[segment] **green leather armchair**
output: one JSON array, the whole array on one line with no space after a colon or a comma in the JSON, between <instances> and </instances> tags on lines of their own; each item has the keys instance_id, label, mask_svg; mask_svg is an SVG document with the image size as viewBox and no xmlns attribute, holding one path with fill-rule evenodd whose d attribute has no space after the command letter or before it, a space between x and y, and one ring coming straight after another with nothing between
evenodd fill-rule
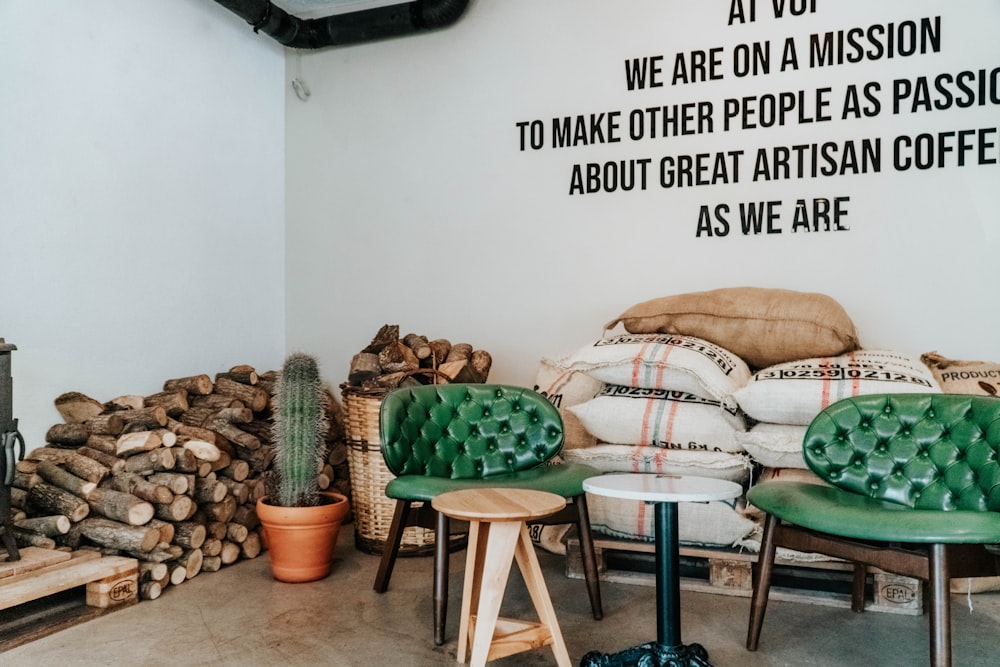
<instances>
[{"instance_id":1,"label":"green leather armchair","mask_svg":"<svg viewBox=\"0 0 1000 667\"><path fill-rule=\"evenodd\" d=\"M777 546L838 557L855 563L852 608L862 612L867 565L928 582L931 665L951 665L950 578L955 577L990 576L998 574L997 560L984 545L1000 543L1000 398L947 394L912 394L904 395L866 395L841 400L820 413L809 426L803 442L803 454L809 467L831 486L789 482L764 482L749 489L747 500L767 513L755 578L746 648L757 650Z\"/></svg>"},{"instance_id":2,"label":"green leather armchair","mask_svg":"<svg viewBox=\"0 0 1000 667\"><path fill-rule=\"evenodd\" d=\"M397 477L386 486L386 495L397 502L373 588L379 593L386 592L405 526L420 525L435 528L433 607L435 643L443 644L447 606L449 557L451 527L449 518L433 510L430 500L442 492L475 487L510 487L535 489L555 493L569 500L566 510L541 521L546 524L575 523L578 531L589 597L595 620L603 617L596 561L582 480L599 474L599 470L578 463L548 464L563 446L563 423L557 410L541 395L529 389L505 385L451 384L398 389L384 398L380 412L381 450L388 469Z\"/></svg>"}]
</instances>

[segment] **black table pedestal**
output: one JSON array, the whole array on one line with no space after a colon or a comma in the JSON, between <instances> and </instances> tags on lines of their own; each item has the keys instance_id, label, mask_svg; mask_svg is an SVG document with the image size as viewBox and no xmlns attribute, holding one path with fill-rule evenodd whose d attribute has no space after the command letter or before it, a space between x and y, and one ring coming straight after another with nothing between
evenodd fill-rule
<instances>
[{"instance_id":1,"label":"black table pedestal","mask_svg":"<svg viewBox=\"0 0 1000 667\"><path fill-rule=\"evenodd\" d=\"M712 667L708 660L707 651L699 644L682 645L680 639L680 584L677 506L676 502L655 502L656 581L657 599L657 641L648 643L611 654L605 654L595 651L585 654L579 667Z\"/></svg>"}]
</instances>

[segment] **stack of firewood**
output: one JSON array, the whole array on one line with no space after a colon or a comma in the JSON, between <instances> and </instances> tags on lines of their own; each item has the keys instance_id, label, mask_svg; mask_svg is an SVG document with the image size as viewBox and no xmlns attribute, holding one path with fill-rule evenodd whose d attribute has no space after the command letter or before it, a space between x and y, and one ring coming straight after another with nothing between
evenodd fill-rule
<instances>
[{"instance_id":1,"label":"stack of firewood","mask_svg":"<svg viewBox=\"0 0 1000 667\"><path fill-rule=\"evenodd\" d=\"M252 367L240 366L214 376L202 375L166 380L161 392L147 396L122 396L103 403L76 391L61 395L54 402L65 423L54 424L46 433L46 446L32 450L17 466L11 494L18 545L73 550L93 547L107 553L136 557L140 562L140 597L154 600L168 584L178 585L204 571L215 571L240 559L257 557L264 547L255 508L256 500L265 494L265 481L275 452L271 442L271 390L278 374L274 371L258 375ZM322 473L319 485L349 494L350 485L339 403L331 396L331 428L327 437L330 463Z\"/></svg>"},{"instance_id":2,"label":"stack of firewood","mask_svg":"<svg viewBox=\"0 0 1000 667\"><path fill-rule=\"evenodd\" d=\"M387 325L382 327L368 346L352 358L347 385L366 389L393 389L398 387L419 384L472 382L477 384L486 382L492 363L492 357L487 351L478 349L467 343L452 343L445 338L429 339L425 336L411 333L400 338L398 325Z\"/></svg>"}]
</instances>

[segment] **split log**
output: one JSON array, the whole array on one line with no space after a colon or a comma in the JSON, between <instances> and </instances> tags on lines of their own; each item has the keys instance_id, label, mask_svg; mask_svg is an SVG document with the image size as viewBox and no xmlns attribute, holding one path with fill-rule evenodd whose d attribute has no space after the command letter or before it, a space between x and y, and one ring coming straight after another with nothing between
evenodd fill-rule
<instances>
[{"instance_id":1,"label":"split log","mask_svg":"<svg viewBox=\"0 0 1000 667\"><path fill-rule=\"evenodd\" d=\"M348 381L350 385L358 386L382 373L379 356L373 353L361 352L353 356L349 366Z\"/></svg>"},{"instance_id":2,"label":"split log","mask_svg":"<svg viewBox=\"0 0 1000 667\"><path fill-rule=\"evenodd\" d=\"M220 476L228 478L237 482L241 482L247 479L250 473L250 467L247 462L239 459L233 459L229 465L219 471Z\"/></svg>"},{"instance_id":3,"label":"split log","mask_svg":"<svg viewBox=\"0 0 1000 667\"><path fill-rule=\"evenodd\" d=\"M79 529L86 538L100 545L116 549L145 552L155 549L159 541L159 532L155 528L139 525L130 525L109 519L96 517L90 517L80 522Z\"/></svg>"},{"instance_id":4,"label":"split log","mask_svg":"<svg viewBox=\"0 0 1000 667\"><path fill-rule=\"evenodd\" d=\"M440 374L446 378L448 382L456 383L471 382L477 382L477 378L473 373L471 369L469 360L464 359L443 362L437 369Z\"/></svg>"},{"instance_id":5,"label":"split log","mask_svg":"<svg viewBox=\"0 0 1000 667\"><path fill-rule=\"evenodd\" d=\"M83 499L87 499L97 487L96 483L87 481L78 477L49 461L43 461L38 464L37 473L42 479Z\"/></svg>"},{"instance_id":6,"label":"split log","mask_svg":"<svg viewBox=\"0 0 1000 667\"><path fill-rule=\"evenodd\" d=\"M32 487L27 493L27 508L37 514L63 514L73 523L83 520L90 513L90 507L87 501L78 497L73 494L58 487L45 482L41 482ZM12 501L14 496L12 491Z\"/></svg>"},{"instance_id":7,"label":"split log","mask_svg":"<svg viewBox=\"0 0 1000 667\"><path fill-rule=\"evenodd\" d=\"M16 544L21 547L37 547L42 549L51 550L55 549L57 545L56 541L49 537L36 533L15 528L12 532L15 539Z\"/></svg>"},{"instance_id":8,"label":"split log","mask_svg":"<svg viewBox=\"0 0 1000 667\"><path fill-rule=\"evenodd\" d=\"M99 401L79 392L68 392L60 395L54 401L56 409L66 423L80 423L85 422L103 412L103 406Z\"/></svg>"},{"instance_id":9,"label":"split log","mask_svg":"<svg viewBox=\"0 0 1000 667\"><path fill-rule=\"evenodd\" d=\"M146 480L152 483L167 487L171 492L178 495L188 493L191 484L193 484L193 479L191 476L179 473L169 472L158 472L147 476Z\"/></svg>"},{"instance_id":10,"label":"split log","mask_svg":"<svg viewBox=\"0 0 1000 667\"><path fill-rule=\"evenodd\" d=\"M197 508L194 502L189 496L183 495L176 495L171 503L154 503L154 516L165 521L178 522L187 520L194 514Z\"/></svg>"},{"instance_id":11,"label":"split log","mask_svg":"<svg viewBox=\"0 0 1000 667\"><path fill-rule=\"evenodd\" d=\"M112 475L122 472L125 466L125 460L108 453L90 447L86 445L77 449L75 453L93 460L107 468Z\"/></svg>"},{"instance_id":12,"label":"split log","mask_svg":"<svg viewBox=\"0 0 1000 667\"><path fill-rule=\"evenodd\" d=\"M249 464L251 471L259 474L267 471L276 455L276 449L272 446L263 446L259 449L253 451L242 448L237 449L237 454L241 460L245 461Z\"/></svg>"},{"instance_id":13,"label":"split log","mask_svg":"<svg viewBox=\"0 0 1000 667\"><path fill-rule=\"evenodd\" d=\"M141 526L149 522L154 515L154 506L150 503L129 493L122 492L109 489L98 488L90 493L87 502L93 510L102 516L134 526Z\"/></svg>"},{"instance_id":14,"label":"split log","mask_svg":"<svg viewBox=\"0 0 1000 667\"><path fill-rule=\"evenodd\" d=\"M199 476L206 476L211 470L211 463L199 460L191 451L178 447L172 469L178 472L195 474Z\"/></svg>"},{"instance_id":15,"label":"split log","mask_svg":"<svg viewBox=\"0 0 1000 667\"><path fill-rule=\"evenodd\" d=\"M100 414L89 420L86 423L92 435L102 435L117 436L121 434L125 427L125 423L118 411Z\"/></svg>"},{"instance_id":16,"label":"split log","mask_svg":"<svg viewBox=\"0 0 1000 667\"><path fill-rule=\"evenodd\" d=\"M162 446L162 439L154 430L127 432L119 438L116 444L115 456L126 457L141 452L152 451Z\"/></svg>"},{"instance_id":17,"label":"split log","mask_svg":"<svg viewBox=\"0 0 1000 667\"><path fill-rule=\"evenodd\" d=\"M166 486L152 482L139 475L132 473L124 473L110 477L108 485L112 490L130 494L138 498L153 503L168 504L174 500L174 493Z\"/></svg>"},{"instance_id":18,"label":"split log","mask_svg":"<svg viewBox=\"0 0 1000 667\"><path fill-rule=\"evenodd\" d=\"M222 540L215 538L206 538L201 547L204 557L216 557L221 553L222 547Z\"/></svg>"},{"instance_id":19,"label":"split log","mask_svg":"<svg viewBox=\"0 0 1000 667\"><path fill-rule=\"evenodd\" d=\"M245 484L236 481L226 477L218 477L217 482L226 487L236 500L239 505L249 501L250 493L250 488Z\"/></svg>"},{"instance_id":20,"label":"split log","mask_svg":"<svg viewBox=\"0 0 1000 667\"><path fill-rule=\"evenodd\" d=\"M88 426L82 423L62 423L52 425L48 430L45 436L46 442L56 446L65 447L77 447L85 444L91 432Z\"/></svg>"},{"instance_id":21,"label":"split log","mask_svg":"<svg viewBox=\"0 0 1000 667\"><path fill-rule=\"evenodd\" d=\"M432 354L425 362L429 360L432 366L436 367L445 361L452 347L451 342L447 339L441 338L439 339L431 340L428 344L432 351Z\"/></svg>"},{"instance_id":22,"label":"split log","mask_svg":"<svg viewBox=\"0 0 1000 667\"><path fill-rule=\"evenodd\" d=\"M227 523L212 520L205 523L207 534L207 539L215 539L220 541L226 538L227 530Z\"/></svg>"},{"instance_id":23,"label":"split log","mask_svg":"<svg viewBox=\"0 0 1000 667\"><path fill-rule=\"evenodd\" d=\"M175 389L167 390L144 397L144 407L160 407L164 409L168 417L175 417L190 408L186 389L176 388Z\"/></svg>"},{"instance_id":24,"label":"split log","mask_svg":"<svg viewBox=\"0 0 1000 667\"><path fill-rule=\"evenodd\" d=\"M399 329L398 325L393 325L385 324L379 330L373 339L363 350L362 352L378 354L385 346L396 344L399 339Z\"/></svg>"},{"instance_id":25,"label":"split log","mask_svg":"<svg viewBox=\"0 0 1000 667\"><path fill-rule=\"evenodd\" d=\"M167 423L167 414L164 408L157 406L152 407L127 410L120 411L119 414L125 422L124 432L147 431L165 427Z\"/></svg>"},{"instance_id":26,"label":"split log","mask_svg":"<svg viewBox=\"0 0 1000 667\"><path fill-rule=\"evenodd\" d=\"M226 539L235 543L242 544L247 538L251 531L245 526L241 524L233 522L227 523L227 530Z\"/></svg>"},{"instance_id":27,"label":"split log","mask_svg":"<svg viewBox=\"0 0 1000 667\"><path fill-rule=\"evenodd\" d=\"M177 562L184 566L186 573L186 579L190 579L196 576L200 573L202 566L203 558L203 554L201 550L197 548L193 548L184 552Z\"/></svg>"},{"instance_id":28,"label":"split log","mask_svg":"<svg viewBox=\"0 0 1000 667\"><path fill-rule=\"evenodd\" d=\"M150 550L143 551L135 550L127 550L129 554L141 561L156 563L166 563L170 561L175 560L183 554L183 549L179 546L160 543Z\"/></svg>"},{"instance_id":29,"label":"split log","mask_svg":"<svg viewBox=\"0 0 1000 667\"><path fill-rule=\"evenodd\" d=\"M165 380L162 390L167 391L175 389L183 389L192 395L207 395L212 393L214 385L210 376L204 374L195 376Z\"/></svg>"},{"instance_id":30,"label":"split log","mask_svg":"<svg viewBox=\"0 0 1000 667\"><path fill-rule=\"evenodd\" d=\"M197 458L204 461L214 462L220 458L222 454L219 448L212 442L201 440L193 439L183 435L179 440L182 447L192 453Z\"/></svg>"},{"instance_id":31,"label":"split log","mask_svg":"<svg viewBox=\"0 0 1000 667\"><path fill-rule=\"evenodd\" d=\"M381 350L378 355L378 360L380 372L385 373L391 373L406 372L414 370L419 367L419 361L410 349L406 346L398 342L394 344L388 345Z\"/></svg>"},{"instance_id":32,"label":"split log","mask_svg":"<svg viewBox=\"0 0 1000 667\"><path fill-rule=\"evenodd\" d=\"M178 435L166 428L161 428L151 431L160 438L161 445L168 448L177 445Z\"/></svg>"},{"instance_id":33,"label":"split log","mask_svg":"<svg viewBox=\"0 0 1000 667\"><path fill-rule=\"evenodd\" d=\"M211 465L211 472L218 472L224 469L230 465L233 459L232 455L225 451L220 450L218 459L214 461L208 461Z\"/></svg>"},{"instance_id":34,"label":"split log","mask_svg":"<svg viewBox=\"0 0 1000 667\"><path fill-rule=\"evenodd\" d=\"M158 519L154 517L147 525L158 530L160 534L160 541L163 543L169 543L173 542L176 530L175 523Z\"/></svg>"},{"instance_id":35,"label":"split log","mask_svg":"<svg viewBox=\"0 0 1000 667\"><path fill-rule=\"evenodd\" d=\"M190 401L190 407L197 408L206 408L214 410L229 408L244 408L246 407L242 401L236 397L213 393L205 396L192 397Z\"/></svg>"},{"instance_id":36,"label":"split log","mask_svg":"<svg viewBox=\"0 0 1000 667\"><path fill-rule=\"evenodd\" d=\"M210 427L213 431L238 447L253 451L261 448L261 444L260 439L240 429L231 423L219 420L213 420Z\"/></svg>"},{"instance_id":37,"label":"split log","mask_svg":"<svg viewBox=\"0 0 1000 667\"><path fill-rule=\"evenodd\" d=\"M126 458L125 472L147 475L159 471L168 471L175 468L177 457L175 457L174 450L167 448L153 449L155 450L141 452L133 455Z\"/></svg>"},{"instance_id":38,"label":"split log","mask_svg":"<svg viewBox=\"0 0 1000 667\"><path fill-rule=\"evenodd\" d=\"M259 377L257 373L252 367L246 366L238 369L216 374L216 384L220 379L225 379L248 385L256 385L259 381Z\"/></svg>"},{"instance_id":39,"label":"split log","mask_svg":"<svg viewBox=\"0 0 1000 667\"><path fill-rule=\"evenodd\" d=\"M49 537L67 534L71 525L69 518L63 515L51 515L45 516L26 518L14 521L14 526L17 528Z\"/></svg>"},{"instance_id":40,"label":"split log","mask_svg":"<svg viewBox=\"0 0 1000 667\"><path fill-rule=\"evenodd\" d=\"M241 550L240 545L230 542L224 540L219 556L223 565L229 565L237 561L241 554Z\"/></svg>"},{"instance_id":41,"label":"split log","mask_svg":"<svg viewBox=\"0 0 1000 667\"><path fill-rule=\"evenodd\" d=\"M253 413L248 407L241 407L237 408L220 408L216 413L212 421L218 420L232 424L247 424L253 421Z\"/></svg>"},{"instance_id":42,"label":"split log","mask_svg":"<svg viewBox=\"0 0 1000 667\"><path fill-rule=\"evenodd\" d=\"M179 416L179 420L184 424L194 427L203 427L209 420L213 418L218 408L212 407L192 407Z\"/></svg>"},{"instance_id":43,"label":"split log","mask_svg":"<svg viewBox=\"0 0 1000 667\"><path fill-rule=\"evenodd\" d=\"M212 556L204 555L202 562L202 571L207 572L216 572L220 570L222 566L222 559L217 555Z\"/></svg>"},{"instance_id":44,"label":"split log","mask_svg":"<svg viewBox=\"0 0 1000 667\"><path fill-rule=\"evenodd\" d=\"M115 455L117 450L117 436L108 434L96 434L92 433L85 445L95 450L103 452L108 454Z\"/></svg>"},{"instance_id":45,"label":"split log","mask_svg":"<svg viewBox=\"0 0 1000 667\"><path fill-rule=\"evenodd\" d=\"M105 410L110 411L141 410L143 406L144 397L136 395L123 395L114 398L104 404Z\"/></svg>"},{"instance_id":46,"label":"split log","mask_svg":"<svg viewBox=\"0 0 1000 667\"><path fill-rule=\"evenodd\" d=\"M11 507L23 510L27 508L27 498L29 491L24 489L16 488L10 488L11 500Z\"/></svg>"},{"instance_id":47,"label":"split log","mask_svg":"<svg viewBox=\"0 0 1000 667\"><path fill-rule=\"evenodd\" d=\"M168 419L167 429L179 436L185 436L189 438L211 442L215 441L215 433L208 429L189 425L174 419Z\"/></svg>"},{"instance_id":48,"label":"split log","mask_svg":"<svg viewBox=\"0 0 1000 667\"><path fill-rule=\"evenodd\" d=\"M154 600L159 598L162 593L162 585L157 581L146 581L139 584L139 596L141 600Z\"/></svg>"},{"instance_id":49,"label":"split log","mask_svg":"<svg viewBox=\"0 0 1000 667\"><path fill-rule=\"evenodd\" d=\"M175 560L168 563L168 568L170 572L169 580L172 585L179 585L187 580L187 573L186 568Z\"/></svg>"},{"instance_id":50,"label":"split log","mask_svg":"<svg viewBox=\"0 0 1000 667\"><path fill-rule=\"evenodd\" d=\"M215 392L221 394L231 396L240 400L248 407L255 412L263 410L269 405L270 397L267 392L255 386L243 384L226 378L219 378L215 387Z\"/></svg>"},{"instance_id":51,"label":"split log","mask_svg":"<svg viewBox=\"0 0 1000 667\"><path fill-rule=\"evenodd\" d=\"M168 572L167 566L163 562L144 561L140 561L138 565L139 581L159 581L163 579L167 576Z\"/></svg>"},{"instance_id":52,"label":"split log","mask_svg":"<svg viewBox=\"0 0 1000 667\"><path fill-rule=\"evenodd\" d=\"M474 350L470 359L470 364L472 369L479 378L479 383L484 383L487 381L492 364L492 357L489 352L482 350Z\"/></svg>"},{"instance_id":53,"label":"split log","mask_svg":"<svg viewBox=\"0 0 1000 667\"><path fill-rule=\"evenodd\" d=\"M16 466L13 476L11 485L13 487L27 491L43 480L35 471L27 472ZM23 462L19 462L18 467Z\"/></svg>"},{"instance_id":54,"label":"split log","mask_svg":"<svg viewBox=\"0 0 1000 667\"><path fill-rule=\"evenodd\" d=\"M255 558L261 553L263 546L260 534L254 531L251 531L240 545L240 552L242 557L249 559Z\"/></svg>"},{"instance_id":55,"label":"split log","mask_svg":"<svg viewBox=\"0 0 1000 667\"><path fill-rule=\"evenodd\" d=\"M232 495L226 495L221 501L213 503L204 503L203 508L210 520L225 522L230 522L235 514L237 506L235 499Z\"/></svg>"},{"instance_id":56,"label":"split log","mask_svg":"<svg viewBox=\"0 0 1000 667\"><path fill-rule=\"evenodd\" d=\"M432 352L429 342L426 336L410 333L403 337L402 342L411 349L418 360L426 359L430 357Z\"/></svg>"},{"instance_id":57,"label":"split log","mask_svg":"<svg viewBox=\"0 0 1000 667\"><path fill-rule=\"evenodd\" d=\"M201 503L220 503L225 499L229 491L226 485L208 476L196 479L193 496L196 502Z\"/></svg>"},{"instance_id":58,"label":"split log","mask_svg":"<svg viewBox=\"0 0 1000 667\"><path fill-rule=\"evenodd\" d=\"M207 534L207 530L205 526L198 523L186 521L174 523L175 531L173 542L181 546L186 549L198 549L204 544Z\"/></svg>"}]
</instances>

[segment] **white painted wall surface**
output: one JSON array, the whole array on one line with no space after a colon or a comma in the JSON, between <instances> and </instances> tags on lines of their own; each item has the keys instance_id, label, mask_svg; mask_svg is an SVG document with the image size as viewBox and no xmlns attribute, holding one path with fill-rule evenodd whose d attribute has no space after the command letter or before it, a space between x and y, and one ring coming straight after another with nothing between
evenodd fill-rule
<instances>
[{"instance_id":1,"label":"white painted wall surface","mask_svg":"<svg viewBox=\"0 0 1000 667\"><path fill-rule=\"evenodd\" d=\"M740 284L824 292L838 299L857 323L865 348L890 348L915 354L934 349L954 358L999 360L1000 310L993 292L999 231L998 164L902 171L892 167L892 142L895 136L998 127L996 103L944 111L891 114L892 81L1000 66L1000 4L985 0L964 2L817 0L815 13L776 19L769 0L758 0L756 22L729 25L730 1L475 0L462 21L442 32L347 48L331 49L288 59L289 76L301 75L313 92L307 103L288 93L287 317L289 346L319 353L327 376L344 380L350 359L383 323L488 349L496 357L492 380L531 383L540 357L562 355L602 334L602 325L633 303L659 296ZM569 195L573 164L648 157L656 169L662 156L743 150L751 157L759 148L875 137L884 143L880 173L753 182L749 156L738 183L679 188L661 188L655 170L645 191ZM714 131L688 136L630 141L608 144L520 151L517 122L620 110L703 101L713 102ZM819 68L807 67L809 34L941 16L940 52ZM832 121L728 131L721 129L724 99L830 87ZM770 200L782 202L781 234L743 236L735 220L728 236L697 236L700 207ZM796 199L849 197L847 232L790 232ZM675 54L721 47L721 80L670 85ZM873 117L840 119L846 87L874 81L881 86L882 111ZM663 55L666 86L629 92L625 82L625 60ZM773 70L765 76L736 77L731 66L738 44L771 42ZM800 69L776 69L786 36L799 43Z\"/></svg>"},{"instance_id":2,"label":"white painted wall surface","mask_svg":"<svg viewBox=\"0 0 1000 667\"><path fill-rule=\"evenodd\" d=\"M30 0L0 2L0 79L4 88L0 112L0 235L2 239L0 335L19 347L13 354L14 412L31 449L43 444L45 430L60 419L52 400L62 392L76 389L103 401L125 393L154 394L166 378L225 370L233 364L248 363L266 369L279 366L284 350L283 208L284 204L284 53L272 40L255 34L223 8L205 0L163 2Z\"/></svg>"}]
</instances>

